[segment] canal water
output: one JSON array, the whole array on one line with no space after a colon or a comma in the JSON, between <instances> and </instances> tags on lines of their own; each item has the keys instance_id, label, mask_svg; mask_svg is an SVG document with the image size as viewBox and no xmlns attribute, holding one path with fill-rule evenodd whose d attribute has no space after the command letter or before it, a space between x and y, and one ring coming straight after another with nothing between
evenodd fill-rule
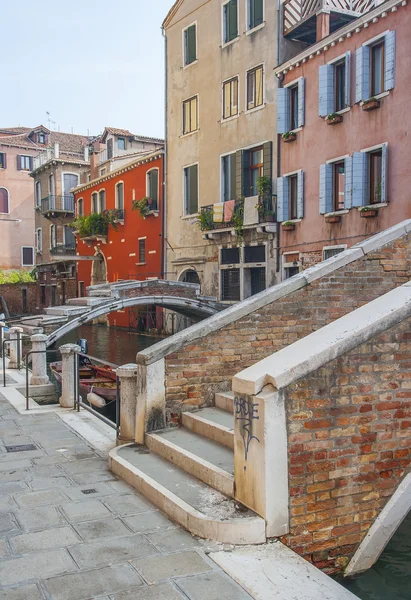
<instances>
[{"instance_id":1,"label":"canal water","mask_svg":"<svg viewBox=\"0 0 411 600\"><path fill-rule=\"evenodd\" d=\"M371 569L358 577L349 580L339 581L342 585L363 600L411 600L411 511L386 547L380 558Z\"/></svg>"}]
</instances>

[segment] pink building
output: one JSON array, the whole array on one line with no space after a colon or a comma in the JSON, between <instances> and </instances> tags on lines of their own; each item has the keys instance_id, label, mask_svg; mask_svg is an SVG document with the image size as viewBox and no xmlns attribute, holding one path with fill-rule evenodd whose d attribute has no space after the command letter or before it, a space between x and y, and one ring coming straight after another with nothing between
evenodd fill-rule
<instances>
[{"instance_id":1,"label":"pink building","mask_svg":"<svg viewBox=\"0 0 411 600\"><path fill-rule=\"evenodd\" d=\"M322 13L312 20L295 26L285 37L308 43L307 48L274 70L279 82L278 97L278 127L280 154L277 188L277 216L280 223L280 246L283 279L411 216L411 172L409 166L411 151L409 136L411 132L411 120L408 115L408 96L411 86L411 8L402 0L388 0L332 32L333 14Z\"/></svg>"}]
</instances>

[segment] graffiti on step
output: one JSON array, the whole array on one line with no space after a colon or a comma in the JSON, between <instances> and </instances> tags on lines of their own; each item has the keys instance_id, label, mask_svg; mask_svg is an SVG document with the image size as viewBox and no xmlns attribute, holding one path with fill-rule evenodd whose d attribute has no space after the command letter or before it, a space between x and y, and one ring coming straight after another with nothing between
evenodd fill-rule
<instances>
[{"instance_id":1,"label":"graffiti on step","mask_svg":"<svg viewBox=\"0 0 411 600\"><path fill-rule=\"evenodd\" d=\"M241 428L241 434L243 439L245 456L245 461L247 461L248 457L249 448L252 440L256 440L259 444L260 442L257 436L253 435L252 428L253 430L253 421L259 420L258 409L258 403L254 403L247 398L235 396L234 401L235 419L238 421L242 421ZM246 470L246 466L244 466L244 470Z\"/></svg>"}]
</instances>

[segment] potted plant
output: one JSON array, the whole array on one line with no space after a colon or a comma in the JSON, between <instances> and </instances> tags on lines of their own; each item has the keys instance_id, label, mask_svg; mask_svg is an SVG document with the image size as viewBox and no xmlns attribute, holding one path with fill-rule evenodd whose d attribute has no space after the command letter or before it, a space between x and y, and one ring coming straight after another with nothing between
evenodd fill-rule
<instances>
[{"instance_id":1,"label":"potted plant","mask_svg":"<svg viewBox=\"0 0 411 600\"><path fill-rule=\"evenodd\" d=\"M325 217L325 222L328 223L337 223L341 221L341 215L333 214L331 214Z\"/></svg>"},{"instance_id":2,"label":"potted plant","mask_svg":"<svg viewBox=\"0 0 411 600\"><path fill-rule=\"evenodd\" d=\"M327 124L330 125L334 125L342 122L343 120L343 116L339 114L335 113L331 113L327 115L326 120Z\"/></svg>"},{"instance_id":3,"label":"potted plant","mask_svg":"<svg viewBox=\"0 0 411 600\"><path fill-rule=\"evenodd\" d=\"M133 199L132 204L132 211L137 210L139 211L141 216L144 218L150 213L150 207L151 199L148 197L144 197L138 201Z\"/></svg>"},{"instance_id":4,"label":"potted plant","mask_svg":"<svg viewBox=\"0 0 411 600\"><path fill-rule=\"evenodd\" d=\"M213 229L213 214L214 214L212 209L205 209L203 208L197 216L195 221L201 231L207 231Z\"/></svg>"},{"instance_id":5,"label":"potted plant","mask_svg":"<svg viewBox=\"0 0 411 600\"><path fill-rule=\"evenodd\" d=\"M236 201L234 210L233 215L231 221L235 231L238 238L239 244L243 238L244 226L244 199L242 198Z\"/></svg>"},{"instance_id":6,"label":"potted plant","mask_svg":"<svg viewBox=\"0 0 411 600\"><path fill-rule=\"evenodd\" d=\"M360 211L360 216L363 218L370 218L377 217L378 215L378 208L376 208L371 205L372 206L366 206L361 208Z\"/></svg>"},{"instance_id":7,"label":"potted plant","mask_svg":"<svg viewBox=\"0 0 411 600\"><path fill-rule=\"evenodd\" d=\"M363 101L362 106L362 110L367 111L371 111L380 107L380 100L374 97L368 99Z\"/></svg>"},{"instance_id":8,"label":"potted plant","mask_svg":"<svg viewBox=\"0 0 411 600\"><path fill-rule=\"evenodd\" d=\"M285 143L289 143L295 141L297 138L297 134L294 132L290 132L290 131L283 134L282 135L282 139Z\"/></svg>"},{"instance_id":9,"label":"potted plant","mask_svg":"<svg viewBox=\"0 0 411 600\"><path fill-rule=\"evenodd\" d=\"M292 221L286 221L282 223L282 230L285 231L293 231L295 228L295 223Z\"/></svg>"}]
</instances>

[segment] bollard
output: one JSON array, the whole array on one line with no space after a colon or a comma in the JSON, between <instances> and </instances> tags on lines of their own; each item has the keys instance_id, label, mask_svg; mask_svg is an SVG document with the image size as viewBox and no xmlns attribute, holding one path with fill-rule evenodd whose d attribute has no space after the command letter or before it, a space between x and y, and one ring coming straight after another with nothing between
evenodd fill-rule
<instances>
[{"instance_id":1,"label":"bollard","mask_svg":"<svg viewBox=\"0 0 411 600\"><path fill-rule=\"evenodd\" d=\"M137 364L130 363L117 368L116 373L120 380L121 385L120 398L120 434L118 437L118 442L123 443L135 442L136 418L137 394Z\"/></svg>"},{"instance_id":2,"label":"bollard","mask_svg":"<svg viewBox=\"0 0 411 600\"><path fill-rule=\"evenodd\" d=\"M0 355L2 355L3 349L4 334L4 329L6 326L5 322L1 321L0 322Z\"/></svg>"},{"instance_id":3,"label":"bollard","mask_svg":"<svg viewBox=\"0 0 411 600\"><path fill-rule=\"evenodd\" d=\"M47 335L41 334L36 334L31 337L33 355L32 353L32 373L30 381L30 385L44 385L49 383L49 378L47 374L47 366L46 347Z\"/></svg>"},{"instance_id":4,"label":"bollard","mask_svg":"<svg viewBox=\"0 0 411 600\"><path fill-rule=\"evenodd\" d=\"M66 408L73 408L75 401L75 393L76 388L74 376L75 374L75 361L78 359L77 354L81 351L80 346L73 344L67 344L60 347L59 350L62 356L62 382L61 380L62 393L59 400L60 402L60 406Z\"/></svg>"},{"instance_id":5,"label":"bollard","mask_svg":"<svg viewBox=\"0 0 411 600\"><path fill-rule=\"evenodd\" d=\"M9 329L9 335L10 339L9 346L9 354L10 358L8 366L9 369L20 369L22 361L22 341L21 334L23 333L23 329L19 327L13 327Z\"/></svg>"}]
</instances>

